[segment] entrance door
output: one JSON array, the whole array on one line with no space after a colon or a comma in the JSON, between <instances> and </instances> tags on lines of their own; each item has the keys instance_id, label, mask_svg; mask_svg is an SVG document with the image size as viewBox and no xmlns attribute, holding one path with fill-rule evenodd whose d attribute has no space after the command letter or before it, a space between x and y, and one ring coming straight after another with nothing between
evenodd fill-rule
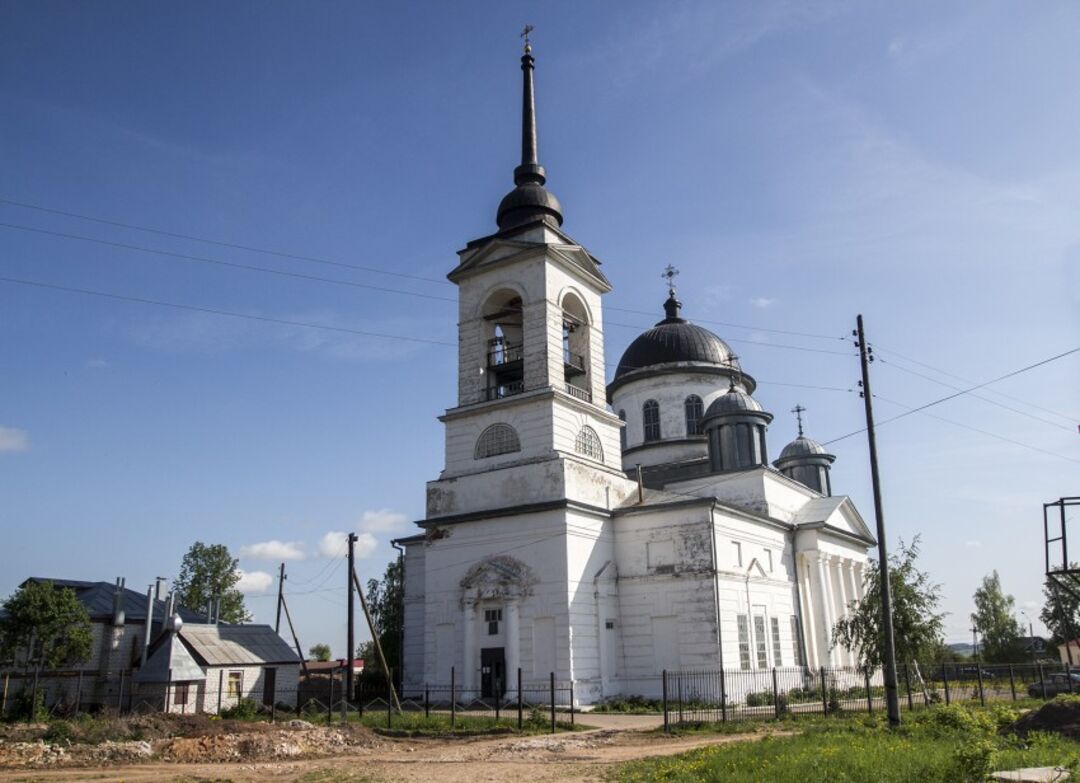
<instances>
[{"instance_id":1,"label":"entrance door","mask_svg":"<svg viewBox=\"0 0 1080 783\"><path fill-rule=\"evenodd\" d=\"M498 648L481 648L481 698L488 698L501 697L506 691L505 659L503 647Z\"/></svg>"},{"instance_id":2,"label":"entrance door","mask_svg":"<svg viewBox=\"0 0 1080 783\"><path fill-rule=\"evenodd\" d=\"M266 668L263 670L264 678L263 704L268 707L272 707L276 699L276 668Z\"/></svg>"}]
</instances>

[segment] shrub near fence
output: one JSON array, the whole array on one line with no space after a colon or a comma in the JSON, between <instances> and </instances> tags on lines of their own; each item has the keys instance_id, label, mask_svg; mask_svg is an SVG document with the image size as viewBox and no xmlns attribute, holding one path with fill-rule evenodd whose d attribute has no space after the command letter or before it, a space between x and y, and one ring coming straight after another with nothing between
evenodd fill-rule
<instances>
[{"instance_id":1,"label":"shrub near fence","mask_svg":"<svg viewBox=\"0 0 1080 783\"><path fill-rule=\"evenodd\" d=\"M774 718L803 714L829 714L841 711L884 711L887 703L881 670L868 674L854 668L829 667L818 669L801 667L760 670L664 671L662 707L666 731L674 724ZM901 664L898 668L898 694L902 711L923 708L932 703L1011 701L1032 698L1052 698L1061 693L1080 693L1080 670L1066 665L1036 663L1010 664L941 663L916 665Z\"/></svg>"}]
</instances>

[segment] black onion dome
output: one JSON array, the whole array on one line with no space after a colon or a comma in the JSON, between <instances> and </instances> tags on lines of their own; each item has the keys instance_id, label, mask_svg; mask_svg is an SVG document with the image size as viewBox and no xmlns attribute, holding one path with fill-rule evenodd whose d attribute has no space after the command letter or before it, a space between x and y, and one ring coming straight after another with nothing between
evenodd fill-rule
<instances>
[{"instance_id":1,"label":"black onion dome","mask_svg":"<svg viewBox=\"0 0 1080 783\"><path fill-rule=\"evenodd\" d=\"M517 186L502 199L498 208L497 221L500 231L547 217L554 219L557 225L561 225L563 221L560 203L554 195L540 184L533 182L527 182Z\"/></svg>"},{"instance_id":2,"label":"black onion dome","mask_svg":"<svg viewBox=\"0 0 1080 783\"><path fill-rule=\"evenodd\" d=\"M820 443L801 435L784 447L780 455L779 460L783 460L811 456L818 456L827 455L825 448Z\"/></svg>"},{"instance_id":3,"label":"black onion dome","mask_svg":"<svg viewBox=\"0 0 1080 783\"><path fill-rule=\"evenodd\" d=\"M666 318L636 338L623 353L614 375L616 380L634 371L660 365L676 363L691 363L717 366L740 372L738 364L730 347L711 331L691 323L680 316L681 303L672 294L665 303Z\"/></svg>"}]
</instances>

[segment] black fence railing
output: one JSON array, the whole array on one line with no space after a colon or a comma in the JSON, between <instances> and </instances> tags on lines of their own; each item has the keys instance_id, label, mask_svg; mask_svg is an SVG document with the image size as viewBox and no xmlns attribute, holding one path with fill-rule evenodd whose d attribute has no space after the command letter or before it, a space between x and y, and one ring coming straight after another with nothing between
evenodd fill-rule
<instances>
[{"instance_id":1,"label":"black fence railing","mask_svg":"<svg viewBox=\"0 0 1080 783\"><path fill-rule=\"evenodd\" d=\"M884 711L886 703L882 671L867 672L854 668L829 667L816 669L799 667L755 670L665 671L662 676L662 708L665 728L683 723L718 722L745 719L764 719L798 715L861 711ZM922 709L933 703L1015 701L1026 698L1047 699L1066 693L1080 693L1080 669L1064 664L1034 662L1015 664L982 664L966 663L902 664L898 666L898 693L902 710Z\"/></svg>"}]
</instances>

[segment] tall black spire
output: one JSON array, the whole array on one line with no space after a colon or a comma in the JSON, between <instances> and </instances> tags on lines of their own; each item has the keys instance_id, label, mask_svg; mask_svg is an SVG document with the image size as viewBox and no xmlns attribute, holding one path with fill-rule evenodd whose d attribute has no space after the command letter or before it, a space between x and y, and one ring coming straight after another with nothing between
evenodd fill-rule
<instances>
[{"instance_id":1,"label":"tall black spire","mask_svg":"<svg viewBox=\"0 0 1080 783\"><path fill-rule=\"evenodd\" d=\"M534 60L528 34L533 28L527 25L522 35L525 39L525 50L520 62L523 76L522 125L522 151L521 164L514 169L514 182L516 186L500 203L497 215L497 222L501 231L540 220L553 220L557 226L562 224L561 207L556 197L545 189L546 175L544 168L538 163L537 142L537 129L533 80Z\"/></svg>"}]
</instances>

